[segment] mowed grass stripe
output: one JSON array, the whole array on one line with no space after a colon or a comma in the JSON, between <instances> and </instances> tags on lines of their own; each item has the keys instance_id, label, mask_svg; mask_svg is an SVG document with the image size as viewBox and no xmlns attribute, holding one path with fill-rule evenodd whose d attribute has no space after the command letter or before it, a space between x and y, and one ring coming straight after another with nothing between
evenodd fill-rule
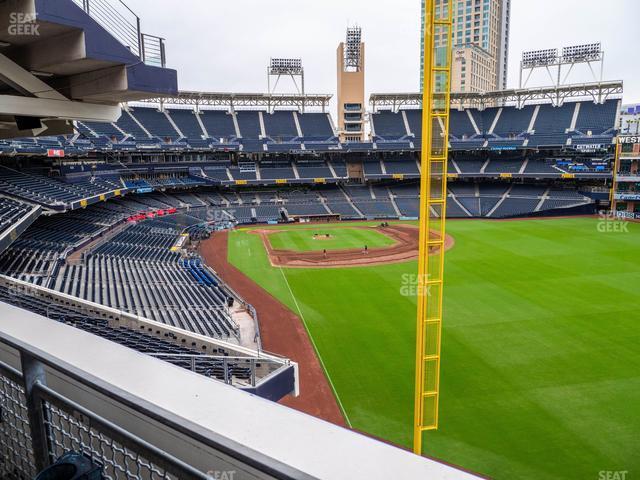
<instances>
[{"instance_id":1,"label":"mowed grass stripe","mask_svg":"<svg viewBox=\"0 0 640 480\"><path fill-rule=\"evenodd\" d=\"M640 238L640 224L629 225L629 233L598 233L598 220L581 218L503 222L481 221L449 221L447 230L456 240L455 248L447 252L440 430L426 435L426 453L495 478L574 479L597 478L601 470L640 472L637 436L640 426L640 369L637 288L640 277L640 262L636 251ZM325 365L354 427L409 447L412 417L415 298L402 295L407 274L416 273L415 261L405 264L343 269L290 269L285 272ZM291 308L291 297L281 278L278 285L260 242L247 245L242 233L230 236L230 260ZM245 258L248 247L252 261Z\"/></svg>"}]
</instances>

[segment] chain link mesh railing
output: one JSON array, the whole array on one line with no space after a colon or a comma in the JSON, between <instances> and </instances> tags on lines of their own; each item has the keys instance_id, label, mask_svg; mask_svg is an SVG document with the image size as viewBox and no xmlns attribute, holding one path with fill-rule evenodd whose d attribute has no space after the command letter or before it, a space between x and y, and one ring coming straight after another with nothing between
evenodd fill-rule
<instances>
[{"instance_id":1,"label":"chain link mesh railing","mask_svg":"<svg viewBox=\"0 0 640 480\"><path fill-rule=\"evenodd\" d=\"M140 480L209 479L206 475L138 437L66 398L39 382L30 390L36 412L30 412L22 374L0 361L0 479L5 480L32 480L38 472L37 465L49 465L66 453L71 451L84 455L101 468L104 480ZM42 453L45 458L36 459L34 452L34 439L31 434L30 418L40 418L44 428L32 430L45 432L45 437L39 443L47 447Z\"/></svg>"},{"instance_id":2,"label":"chain link mesh railing","mask_svg":"<svg viewBox=\"0 0 640 480\"><path fill-rule=\"evenodd\" d=\"M24 389L21 384L20 374L4 365L0 365L0 478L10 480L32 479L36 472L29 425Z\"/></svg>"},{"instance_id":3,"label":"chain link mesh railing","mask_svg":"<svg viewBox=\"0 0 640 480\"><path fill-rule=\"evenodd\" d=\"M94 426L91 418L82 415L69 413L58 407L48 402L44 402L45 414L45 421L49 434L49 441L50 453L56 458L69 451L78 452L89 458L94 462L102 466L102 473L105 480L171 479L176 478L144 457L138 452L123 445L99 430Z\"/></svg>"}]
</instances>

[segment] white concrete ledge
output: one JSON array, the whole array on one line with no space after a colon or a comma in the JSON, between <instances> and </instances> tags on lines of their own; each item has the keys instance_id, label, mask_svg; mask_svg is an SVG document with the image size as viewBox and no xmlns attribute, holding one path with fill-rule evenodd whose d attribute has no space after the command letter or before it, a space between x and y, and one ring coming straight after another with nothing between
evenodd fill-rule
<instances>
[{"instance_id":1,"label":"white concrete ledge","mask_svg":"<svg viewBox=\"0 0 640 480\"><path fill-rule=\"evenodd\" d=\"M238 478L269 478L276 477L258 472L259 464L271 465L276 471L282 468L293 478L350 479L467 479L478 478L470 474L394 447L219 383L74 328L0 302L0 358L15 365L15 348L24 349L58 369L58 373L50 372L48 384L85 407L103 415L177 457L205 471L222 467L236 469ZM247 458L255 459L254 468L242 465Z\"/></svg>"}]
</instances>

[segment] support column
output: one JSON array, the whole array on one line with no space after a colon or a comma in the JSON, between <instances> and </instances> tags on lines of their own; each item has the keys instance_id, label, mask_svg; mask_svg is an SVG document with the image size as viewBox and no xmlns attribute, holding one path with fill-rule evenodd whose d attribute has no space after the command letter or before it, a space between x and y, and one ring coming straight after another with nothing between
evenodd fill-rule
<instances>
[{"instance_id":1,"label":"support column","mask_svg":"<svg viewBox=\"0 0 640 480\"><path fill-rule=\"evenodd\" d=\"M44 414L42 403L37 396L35 392L35 387L37 383L46 385L46 376L43 364L25 353L21 351L21 366L23 375L25 396L32 443L32 447L34 456L36 471L40 471L49 466L50 462Z\"/></svg>"}]
</instances>

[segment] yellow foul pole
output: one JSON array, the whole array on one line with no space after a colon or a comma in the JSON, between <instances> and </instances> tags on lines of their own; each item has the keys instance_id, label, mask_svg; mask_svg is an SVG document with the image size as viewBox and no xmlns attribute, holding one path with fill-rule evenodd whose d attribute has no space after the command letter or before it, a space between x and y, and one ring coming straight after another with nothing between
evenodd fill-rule
<instances>
[{"instance_id":1,"label":"yellow foul pole","mask_svg":"<svg viewBox=\"0 0 640 480\"><path fill-rule=\"evenodd\" d=\"M414 434L414 452L421 455L424 432L438 428L438 408L439 400L443 283L447 186L447 164L449 121L452 25L453 0L425 0L425 6L422 137L420 207L420 237L419 242L416 355Z\"/></svg>"},{"instance_id":2,"label":"yellow foul pole","mask_svg":"<svg viewBox=\"0 0 640 480\"><path fill-rule=\"evenodd\" d=\"M610 212L616 212L617 203L615 198L615 194L617 190L618 178L618 174L620 167L620 160L622 148L622 145L620 141L620 137L616 137L615 152L613 168L613 175L610 193Z\"/></svg>"}]
</instances>

